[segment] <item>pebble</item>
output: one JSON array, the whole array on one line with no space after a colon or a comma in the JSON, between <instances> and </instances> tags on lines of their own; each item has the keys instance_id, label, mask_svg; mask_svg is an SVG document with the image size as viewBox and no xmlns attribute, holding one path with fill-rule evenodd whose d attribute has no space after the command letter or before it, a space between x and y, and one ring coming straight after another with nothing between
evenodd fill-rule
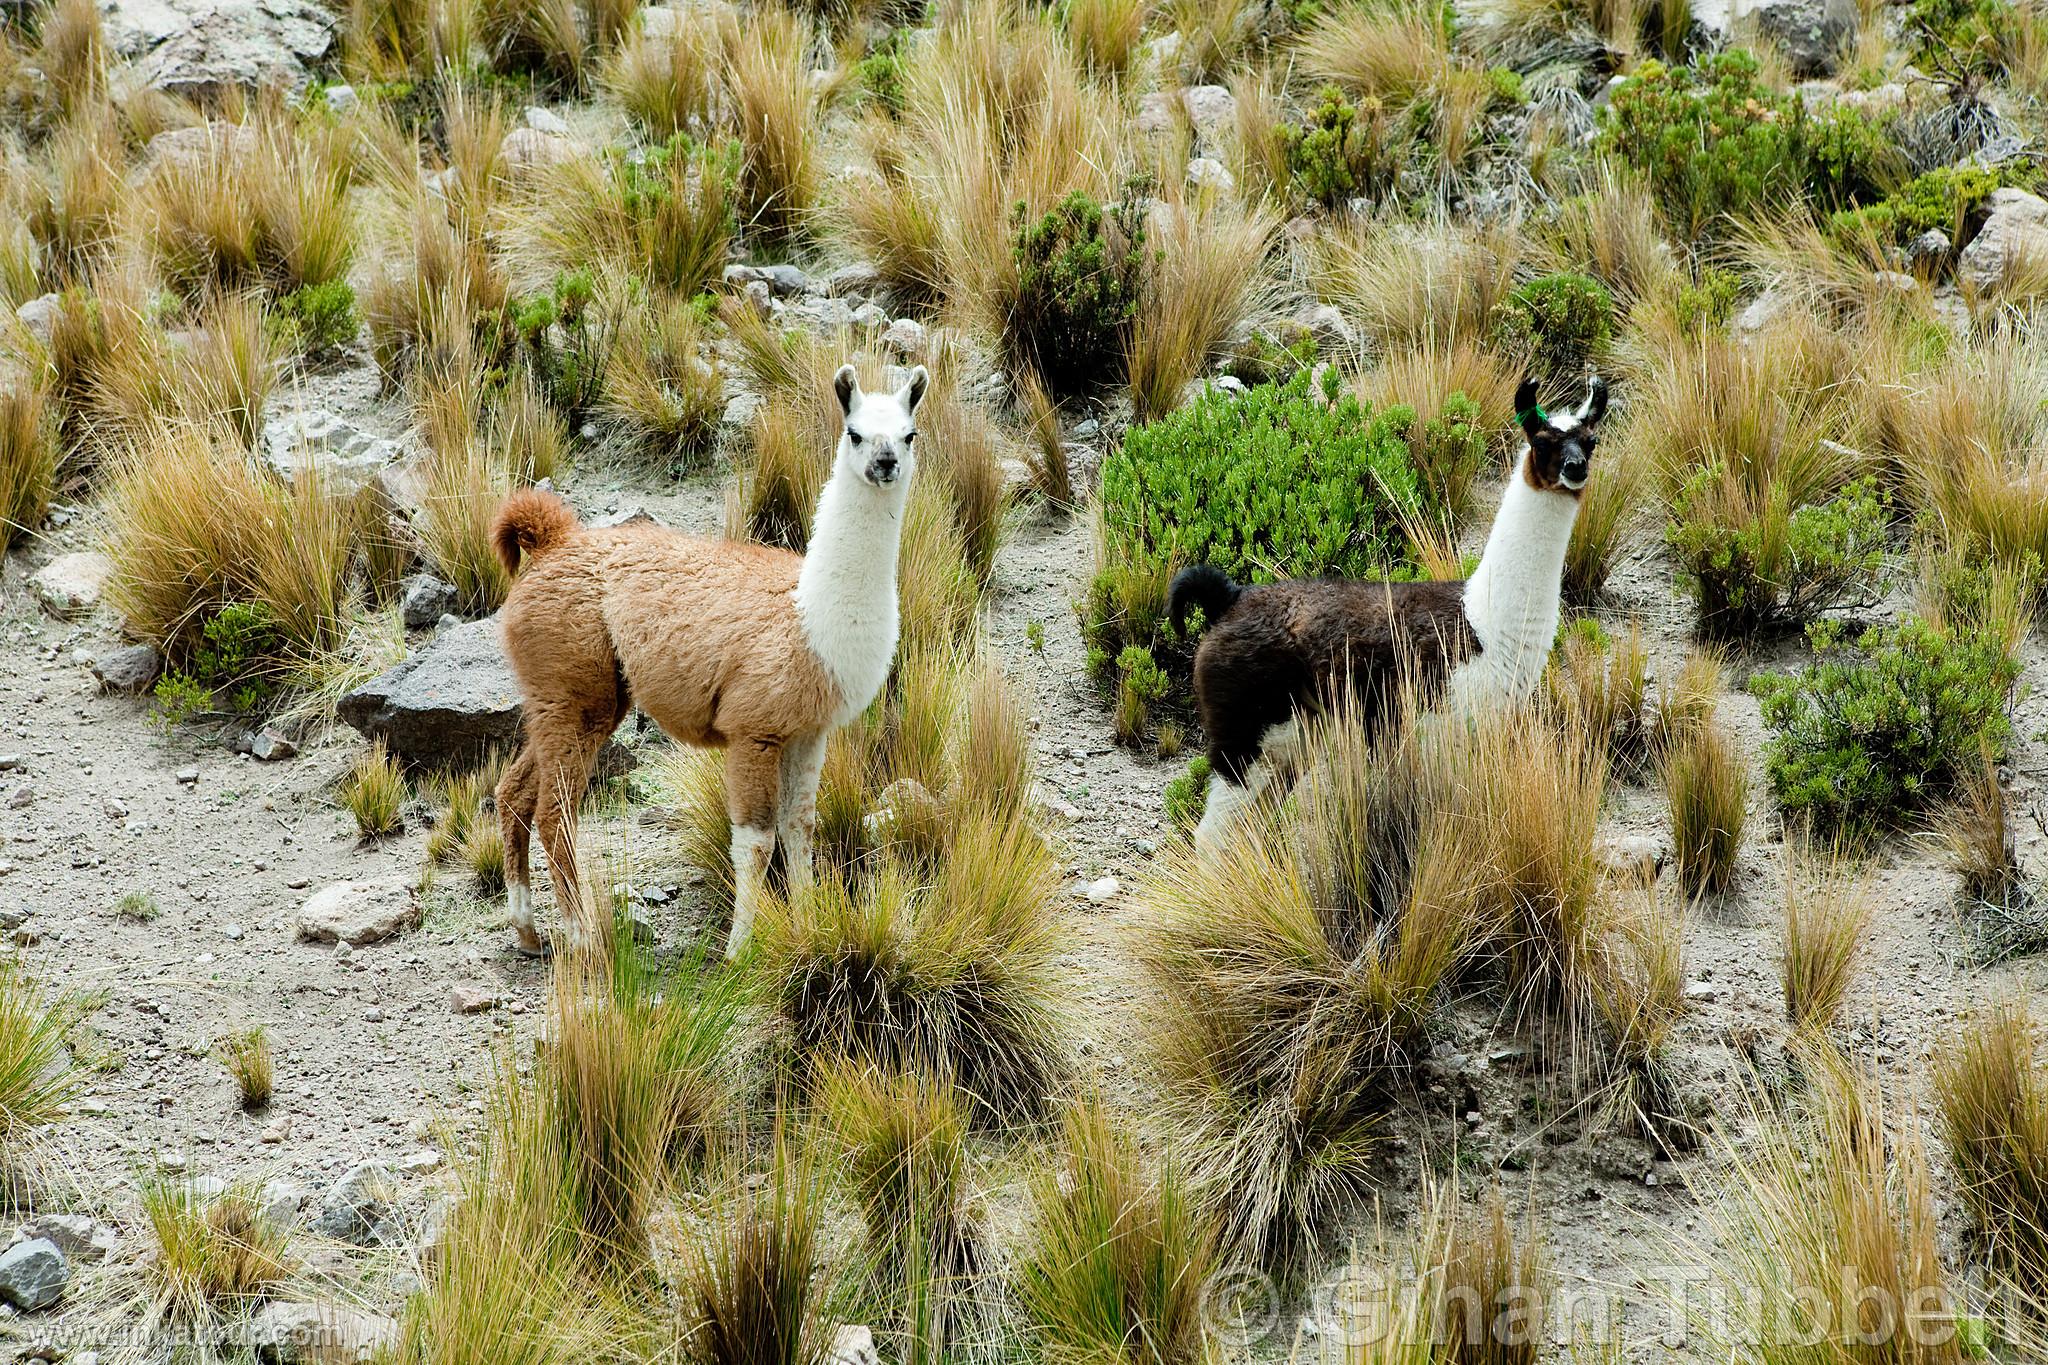
<instances>
[{"instance_id":1,"label":"pebble","mask_svg":"<svg viewBox=\"0 0 2048 1365\"><path fill-rule=\"evenodd\" d=\"M182 785L196 785L200 776L200 770L195 766L189 766L178 769L174 776L177 782Z\"/></svg>"},{"instance_id":2,"label":"pebble","mask_svg":"<svg viewBox=\"0 0 2048 1365\"><path fill-rule=\"evenodd\" d=\"M0 753L0 771L16 771L22 769L24 760L21 755L17 753Z\"/></svg>"},{"instance_id":3,"label":"pebble","mask_svg":"<svg viewBox=\"0 0 2048 1365\"><path fill-rule=\"evenodd\" d=\"M1085 894L1088 900L1098 904L1108 902L1120 893L1121 887L1119 880L1113 876L1106 876L1089 883L1085 889Z\"/></svg>"}]
</instances>

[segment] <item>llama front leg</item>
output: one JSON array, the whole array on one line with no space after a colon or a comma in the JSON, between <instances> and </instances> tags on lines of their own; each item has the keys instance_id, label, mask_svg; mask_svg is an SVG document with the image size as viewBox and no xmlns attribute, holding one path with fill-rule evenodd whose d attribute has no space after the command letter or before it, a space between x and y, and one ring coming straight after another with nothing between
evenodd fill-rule
<instances>
[{"instance_id":1,"label":"llama front leg","mask_svg":"<svg viewBox=\"0 0 2048 1365\"><path fill-rule=\"evenodd\" d=\"M785 746L781 740L737 739L729 746L726 763L727 792L732 831L732 856L734 880L734 915L726 952L728 960L736 957L751 933L754 918L766 889L767 875L775 847L779 788Z\"/></svg>"},{"instance_id":2,"label":"llama front leg","mask_svg":"<svg viewBox=\"0 0 2048 1365\"><path fill-rule=\"evenodd\" d=\"M816 822L816 796L828 738L822 734L791 740L785 748L781 765L778 801L777 833L782 853L786 880L791 894L807 889L813 878L812 840Z\"/></svg>"},{"instance_id":3,"label":"llama front leg","mask_svg":"<svg viewBox=\"0 0 2048 1365\"><path fill-rule=\"evenodd\" d=\"M505 852L507 912L520 951L530 956L541 956L546 946L535 927L530 864L530 841L537 804L537 792L534 781L535 763L532 747L523 747L497 785L496 800Z\"/></svg>"}]
</instances>

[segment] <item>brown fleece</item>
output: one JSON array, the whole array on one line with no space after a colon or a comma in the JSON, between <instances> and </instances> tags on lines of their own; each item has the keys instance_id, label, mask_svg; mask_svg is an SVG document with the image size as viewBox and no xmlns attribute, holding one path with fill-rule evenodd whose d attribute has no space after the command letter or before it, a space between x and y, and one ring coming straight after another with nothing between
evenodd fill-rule
<instances>
[{"instance_id":1,"label":"brown fleece","mask_svg":"<svg viewBox=\"0 0 2048 1365\"><path fill-rule=\"evenodd\" d=\"M559 497L529 490L510 497L498 518L499 541L527 550L527 567L513 585L502 614L505 649L526 698L523 745L497 791L510 878L528 883L528 831L537 824L563 916L581 916L571 825L577 803L605 741L635 703L678 742L726 749L728 800L734 824L766 829L775 826L782 750L793 740L823 734L840 704L838 689L807 643L790 597L803 559L789 551L740 542L705 539L645 523L599 530L582 527Z\"/></svg>"},{"instance_id":2,"label":"brown fleece","mask_svg":"<svg viewBox=\"0 0 2048 1365\"><path fill-rule=\"evenodd\" d=\"M579 522L573 510L557 496L537 489L522 489L509 495L499 508L491 530L492 542L508 574L517 574L522 553L529 558L542 553L565 540L579 529Z\"/></svg>"},{"instance_id":3,"label":"brown fleece","mask_svg":"<svg viewBox=\"0 0 2048 1365\"><path fill-rule=\"evenodd\" d=\"M1318 706L1338 687L1349 686L1360 699L1370 727L1406 683L1425 699L1438 693L1451 670L1482 648L1463 611L1464 581L1390 582L1319 579L1283 582L1245 589L1231 609L1205 633L1194 660L1195 694L1213 769L1238 784L1258 755L1267 729L1286 724L1298 709Z\"/></svg>"}]
</instances>

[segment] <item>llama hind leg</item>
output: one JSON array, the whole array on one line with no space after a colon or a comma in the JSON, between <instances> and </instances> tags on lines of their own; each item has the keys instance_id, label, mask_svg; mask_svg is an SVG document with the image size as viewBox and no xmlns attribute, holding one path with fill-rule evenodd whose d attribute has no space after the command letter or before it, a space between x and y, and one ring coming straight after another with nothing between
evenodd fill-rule
<instances>
[{"instance_id":1,"label":"llama hind leg","mask_svg":"<svg viewBox=\"0 0 2048 1365\"><path fill-rule=\"evenodd\" d=\"M750 935L757 908L766 891L768 872L775 848L778 799L785 746L781 739L739 738L729 744L726 762L727 793L732 829L732 856L734 880L734 913L726 951L727 959L736 957Z\"/></svg>"},{"instance_id":2,"label":"llama hind leg","mask_svg":"<svg viewBox=\"0 0 2048 1365\"><path fill-rule=\"evenodd\" d=\"M523 746L497 785L496 799L505 852L508 921L516 934L519 950L534 957L543 954L546 946L535 928L531 883L530 840L539 797L534 777L536 762L532 745Z\"/></svg>"},{"instance_id":3,"label":"llama hind leg","mask_svg":"<svg viewBox=\"0 0 2048 1365\"><path fill-rule=\"evenodd\" d=\"M600 926L587 915L581 891L576 845L578 809L598 754L609 735L608 729L566 736L545 750L545 756L536 764L537 811L535 823L550 864L550 873L565 938L572 950L589 945Z\"/></svg>"},{"instance_id":4,"label":"llama hind leg","mask_svg":"<svg viewBox=\"0 0 2048 1365\"><path fill-rule=\"evenodd\" d=\"M791 740L783 750L777 806L777 837L781 849L787 886L793 894L807 888L813 879L812 841L816 822L816 795L828 737L822 734Z\"/></svg>"}]
</instances>

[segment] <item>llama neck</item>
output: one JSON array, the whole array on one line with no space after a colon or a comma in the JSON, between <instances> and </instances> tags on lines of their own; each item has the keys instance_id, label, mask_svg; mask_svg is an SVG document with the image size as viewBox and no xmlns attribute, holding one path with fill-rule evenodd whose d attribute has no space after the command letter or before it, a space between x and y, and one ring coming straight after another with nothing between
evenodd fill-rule
<instances>
[{"instance_id":1,"label":"llama neck","mask_svg":"<svg viewBox=\"0 0 2048 1365\"><path fill-rule=\"evenodd\" d=\"M812 535L792 598L808 644L838 686L843 707L835 723L859 713L878 695L893 660L898 632L897 564L904 505L903 485L879 489L837 465L818 502Z\"/></svg>"},{"instance_id":2,"label":"llama neck","mask_svg":"<svg viewBox=\"0 0 2048 1365\"><path fill-rule=\"evenodd\" d=\"M1508 482L1480 562L1465 589L1465 612L1484 650L1480 658L1487 681L1486 690L1503 699L1519 701L1529 698L1539 681L1553 645L1560 614L1561 582L1566 552L1578 508L1576 496L1538 490L1525 479L1526 448Z\"/></svg>"}]
</instances>

